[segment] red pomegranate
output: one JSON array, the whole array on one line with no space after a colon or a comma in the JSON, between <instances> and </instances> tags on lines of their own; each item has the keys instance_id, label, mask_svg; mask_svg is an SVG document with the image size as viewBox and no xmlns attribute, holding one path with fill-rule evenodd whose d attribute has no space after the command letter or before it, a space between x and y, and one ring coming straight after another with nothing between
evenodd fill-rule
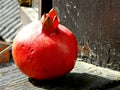
<instances>
[{"instance_id":1,"label":"red pomegranate","mask_svg":"<svg viewBox=\"0 0 120 90\"><path fill-rule=\"evenodd\" d=\"M72 32L67 28L59 23L60 21L54 9L51 9L49 13L45 15L43 15L40 21L33 22L29 24L19 31L15 38L13 42L12 50L12 54L15 62L18 67L21 71L23 73L29 77L41 80L44 80L56 78L64 75L70 72L73 68L74 67L77 56L78 50L77 40L76 39Z\"/></svg>"}]
</instances>

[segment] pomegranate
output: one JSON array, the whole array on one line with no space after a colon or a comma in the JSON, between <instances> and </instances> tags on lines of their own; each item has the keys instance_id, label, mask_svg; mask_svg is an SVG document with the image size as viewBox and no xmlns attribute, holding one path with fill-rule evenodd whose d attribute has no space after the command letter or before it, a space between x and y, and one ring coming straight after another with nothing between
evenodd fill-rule
<instances>
[{"instance_id":1,"label":"pomegranate","mask_svg":"<svg viewBox=\"0 0 120 90\"><path fill-rule=\"evenodd\" d=\"M67 28L59 23L60 21L59 17L57 15L56 11L53 9L51 9L48 14L43 15L40 21L33 22L29 24L20 30L16 36L13 42L12 50L12 54L15 62L18 67L22 73L29 77L41 80L46 80L56 78L64 75L70 72L73 68L74 67L77 56L78 50L77 40L76 39L72 32Z\"/></svg>"}]
</instances>

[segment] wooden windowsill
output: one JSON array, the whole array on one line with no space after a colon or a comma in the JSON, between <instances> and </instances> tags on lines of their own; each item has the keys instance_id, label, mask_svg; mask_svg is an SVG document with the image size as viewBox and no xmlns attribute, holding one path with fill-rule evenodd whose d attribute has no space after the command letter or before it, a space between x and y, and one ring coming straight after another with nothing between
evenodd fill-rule
<instances>
[{"instance_id":1,"label":"wooden windowsill","mask_svg":"<svg viewBox=\"0 0 120 90\"><path fill-rule=\"evenodd\" d=\"M120 84L119 86L120 76L120 72L114 71L106 68L98 67L94 65L86 63L81 61L77 61L75 66L73 70L67 75L58 79L47 81L43 81L31 79L26 76L19 71L15 64L14 64L11 66L3 68L0 69L0 90L5 90L7 89L12 90L16 89L17 90L47 90L45 89L52 90L86 90L120 90Z\"/></svg>"}]
</instances>

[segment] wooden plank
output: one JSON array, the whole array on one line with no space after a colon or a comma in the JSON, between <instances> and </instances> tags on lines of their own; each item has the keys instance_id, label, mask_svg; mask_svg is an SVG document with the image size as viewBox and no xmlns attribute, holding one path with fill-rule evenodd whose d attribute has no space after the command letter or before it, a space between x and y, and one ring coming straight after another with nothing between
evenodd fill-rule
<instances>
[{"instance_id":1,"label":"wooden plank","mask_svg":"<svg viewBox=\"0 0 120 90\"><path fill-rule=\"evenodd\" d=\"M103 67L108 67L112 69L119 70L120 70L120 0L53 0L53 6L57 11L61 21L61 25L62 24L68 27L76 36L79 45L85 45L83 44L87 41L89 44L91 48L96 55L96 57L92 58L91 63L97 65L99 65Z\"/></svg>"},{"instance_id":2,"label":"wooden plank","mask_svg":"<svg viewBox=\"0 0 120 90\"><path fill-rule=\"evenodd\" d=\"M28 77L27 77L20 72L14 64L8 67L2 68L0 68L0 90L91 90L100 90L107 89L111 90L115 88L118 89L120 89L120 86L117 84L120 84L120 72L111 70L106 68L97 67L97 66L80 61L77 61L75 66L73 70L68 74L60 78L52 80L46 81L41 81L32 79L28 79Z\"/></svg>"},{"instance_id":3,"label":"wooden plank","mask_svg":"<svg viewBox=\"0 0 120 90\"><path fill-rule=\"evenodd\" d=\"M6 63L10 61L10 51L7 51L1 55L2 51L10 45L11 44L4 41L0 41L0 64Z\"/></svg>"}]
</instances>

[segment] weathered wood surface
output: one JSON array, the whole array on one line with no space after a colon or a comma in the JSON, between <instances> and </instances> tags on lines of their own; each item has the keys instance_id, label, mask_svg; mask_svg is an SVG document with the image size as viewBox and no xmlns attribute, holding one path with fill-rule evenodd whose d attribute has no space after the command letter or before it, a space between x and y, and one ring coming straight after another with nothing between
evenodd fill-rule
<instances>
[{"instance_id":1,"label":"weathered wood surface","mask_svg":"<svg viewBox=\"0 0 120 90\"><path fill-rule=\"evenodd\" d=\"M53 5L54 7L57 11L61 21L61 25L62 24L66 26L76 35L79 45L83 45L85 41L88 41L91 48L97 56L96 57L92 59L92 64L99 65L103 67L108 67L116 70L120 70L120 0L53 0Z\"/></svg>"},{"instance_id":2,"label":"weathered wood surface","mask_svg":"<svg viewBox=\"0 0 120 90\"><path fill-rule=\"evenodd\" d=\"M97 90L104 90L102 89L109 90L116 90L120 89L120 85L119 87L120 81L120 72L115 71L105 68L97 67L93 65L85 63L86 62L77 61L75 66L73 70L67 75L58 79L53 80L49 81L40 81L32 79L28 79L28 77L27 77L20 72L15 65L14 63L13 65L6 67L0 68L0 90Z\"/></svg>"}]
</instances>

